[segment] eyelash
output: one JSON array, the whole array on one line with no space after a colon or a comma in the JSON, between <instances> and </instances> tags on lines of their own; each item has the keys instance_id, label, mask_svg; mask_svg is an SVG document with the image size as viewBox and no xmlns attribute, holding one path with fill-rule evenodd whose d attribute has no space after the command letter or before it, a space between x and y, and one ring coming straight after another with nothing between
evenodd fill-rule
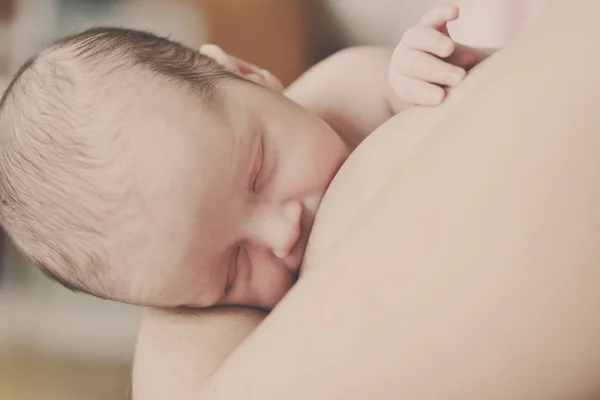
<instances>
[{"instance_id":1,"label":"eyelash","mask_svg":"<svg viewBox=\"0 0 600 400\"><path fill-rule=\"evenodd\" d=\"M227 294L230 290L233 285L233 281L234 283L237 274L239 258L242 248L241 244L235 250L233 262L233 265L229 268L233 268L233 272L228 272L227 280L225 290L224 288L224 293ZM230 273L231 275L231 280L230 277Z\"/></svg>"},{"instance_id":2,"label":"eyelash","mask_svg":"<svg viewBox=\"0 0 600 400\"><path fill-rule=\"evenodd\" d=\"M259 179L260 173L262 169L263 160L264 156L263 147L263 143L261 139L261 141L259 151L259 164L255 175L252 184L252 191L256 193L257 187L257 183Z\"/></svg>"},{"instance_id":3,"label":"eyelash","mask_svg":"<svg viewBox=\"0 0 600 400\"><path fill-rule=\"evenodd\" d=\"M242 246L240 245L238 245L235 251L234 261L234 265L237 266L239 260L239 256L241 252Z\"/></svg>"}]
</instances>

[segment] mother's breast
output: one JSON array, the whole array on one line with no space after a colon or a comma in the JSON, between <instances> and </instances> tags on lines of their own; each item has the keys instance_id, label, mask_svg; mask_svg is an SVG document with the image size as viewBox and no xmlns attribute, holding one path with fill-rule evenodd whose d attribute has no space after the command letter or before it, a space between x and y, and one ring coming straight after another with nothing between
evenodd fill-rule
<instances>
[{"instance_id":1,"label":"mother's breast","mask_svg":"<svg viewBox=\"0 0 600 400\"><path fill-rule=\"evenodd\" d=\"M320 263L324 253L335 243L338 238L362 212L368 206L370 201L391 176L401 168L414 151L427 140L430 133L436 131L435 127L447 120L473 85L473 78L469 77L440 107L416 107L403 112L392 118L376 130L359 146L342 167L328 189L318 213L309 242L303 265L303 273L307 272L315 265Z\"/></svg>"},{"instance_id":2,"label":"mother's breast","mask_svg":"<svg viewBox=\"0 0 600 400\"><path fill-rule=\"evenodd\" d=\"M332 182L323 200L313 227L303 265L303 272L306 273L317 261L322 253L326 251L348 227L360 213L363 208L368 206L369 201L388 180L392 172L396 171L425 138L445 112L442 108L415 108L402 113L391 119L370 135L354 152L344 164Z\"/></svg>"}]
</instances>

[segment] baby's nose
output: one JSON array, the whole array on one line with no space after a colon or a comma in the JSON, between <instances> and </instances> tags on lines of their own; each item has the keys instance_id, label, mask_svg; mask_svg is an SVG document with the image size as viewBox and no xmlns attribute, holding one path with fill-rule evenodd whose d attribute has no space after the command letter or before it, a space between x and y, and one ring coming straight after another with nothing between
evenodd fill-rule
<instances>
[{"instance_id":1,"label":"baby's nose","mask_svg":"<svg viewBox=\"0 0 600 400\"><path fill-rule=\"evenodd\" d=\"M299 238L300 232L300 220L302 212L302 203L295 201L290 201L284 204L280 212L276 212L271 223L267 225L269 232L264 232L268 239L269 245L273 254L278 258L283 259L289 255Z\"/></svg>"}]
</instances>

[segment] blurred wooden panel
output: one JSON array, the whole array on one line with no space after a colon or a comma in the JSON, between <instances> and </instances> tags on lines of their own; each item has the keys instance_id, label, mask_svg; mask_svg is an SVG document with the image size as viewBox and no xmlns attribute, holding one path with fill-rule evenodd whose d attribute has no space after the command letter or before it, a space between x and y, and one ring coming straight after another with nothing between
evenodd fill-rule
<instances>
[{"instance_id":1,"label":"blurred wooden panel","mask_svg":"<svg viewBox=\"0 0 600 400\"><path fill-rule=\"evenodd\" d=\"M15 10L16 6L16 0L0 0L0 21L7 21L11 19L14 15Z\"/></svg>"},{"instance_id":2,"label":"blurred wooden panel","mask_svg":"<svg viewBox=\"0 0 600 400\"><path fill-rule=\"evenodd\" d=\"M317 0L197 0L203 8L207 20L209 41L219 45L228 52L269 70L280 78L284 84L289 84L312 65L316 25Z\"/></svg>"},{"instance_id":3,"label":"blurred wooden panel","mask_svg":"<svg viewBox=\"0 0 600 400\"><path fill-rule=\"evenodd\" d=\"M101 363L90 360L77 360L41 355L26 350L0 356L0 400L130 400L130 369L129 365Z\"/></svg>"}]
</instances>

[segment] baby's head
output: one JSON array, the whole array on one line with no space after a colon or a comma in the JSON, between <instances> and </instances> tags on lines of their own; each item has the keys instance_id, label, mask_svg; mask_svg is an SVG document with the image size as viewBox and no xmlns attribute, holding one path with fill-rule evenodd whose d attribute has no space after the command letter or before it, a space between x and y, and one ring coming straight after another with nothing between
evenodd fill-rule
<instances>
[{"instance_id":1,"label":"baby's head","mask_svg":"<svg viewBox=\"0 0 600 400\"><path fill-rule=\"evenodd\" d=\"M25 256L51 276L71 288L106 298L142 305L203 307L221 304L239 304L271 308L295 282L318 203L347 153L338 136L321 120L278 93L262 86L261 71L248 71L247 79L221 65L217 59L151 34L102 27L63 40L22 67L0 102L0 221Z\"/></svg>"}]
</instances>

